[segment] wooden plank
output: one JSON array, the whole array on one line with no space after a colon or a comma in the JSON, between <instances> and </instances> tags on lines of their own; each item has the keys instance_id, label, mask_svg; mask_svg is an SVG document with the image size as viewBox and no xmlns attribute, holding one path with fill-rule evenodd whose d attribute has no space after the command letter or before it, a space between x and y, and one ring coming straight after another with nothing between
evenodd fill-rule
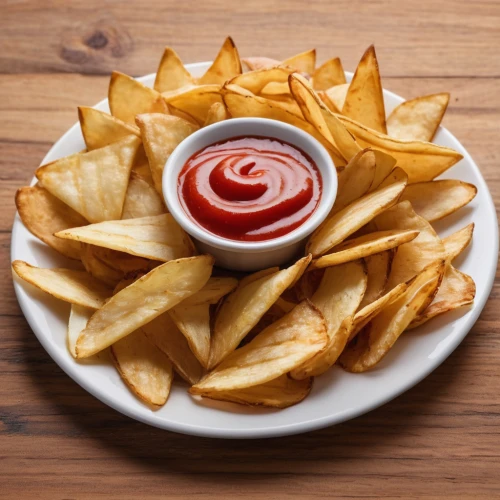
<instances>
[{"instance_id":1,"label":"wooden plank","mask_svg":"<svg viewBox=\"0 0 500 500\"><path fill-rule=\"evenodd\" d=\"M439 2L384 0L369 2L361 0L339 0L332 4L331 0L272 2L261 0L234 2L215 0L192 3L173 0L150 0L145 4L137 2L67 2L59 0L33 1L12 0L3 4L0 20L0 73L25 73L58 71L106 74L115 68L138 76L153 71L165 45L172 45L186 62L212 60L225 35L233 35L242 55L265 55L279 59L313 47L317 47L320 60L339 55L344 59L346 68L352 70L366 48L372 43L376 43L384 74L395 76L500 76L500 61L497 52L500 41L500 3L495 0L483 0L475 2L444 0Z\"/></svg>"}]
</instances>

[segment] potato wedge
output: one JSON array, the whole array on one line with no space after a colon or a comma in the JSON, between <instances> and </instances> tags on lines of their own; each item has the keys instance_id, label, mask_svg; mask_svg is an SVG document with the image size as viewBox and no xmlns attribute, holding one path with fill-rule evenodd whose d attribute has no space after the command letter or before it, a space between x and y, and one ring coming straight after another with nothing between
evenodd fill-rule
<instances>
[{"instance_id":1,"label":"potato wedge","mask_svg":"<svg viewBox=\"0 0 500 500\"><path fill-rule=\"evenodd\" d=\"M327 269L318 289L310 300L321 312L326 320L328 340L326 348L292 371L291 376L296 379L305 379L311 376L318 376L326 372L336 361L342 352L348 340L352 326L352 318L358 308L366 289L367 283L367 278L363 263L359 260L340 266Z\"/></svg>"},{"instance_id":2,"label":"potato wedge","mask_svg":"<svg viewBox=\"0 0 500 500\"><path fill-rule=\"evenodd\" d=\"M370 188L369 191L373 191L382 185L382 184L390 175L393 172L397 162L395 158L392 156L379 150L373 150L375 157L376 168L375 175Z\"/></svg>"},{"instance_id":3,"label":"potato wedge","mask_svg":"<svg viewBox=\"0 0 500 500\"><path fill-rule=\"evenodd\" d=\"M407 183L407 177L401 169L395 169L399 178L395 182L366 195L350 204L346 207L325 221L311 236L306 246L306 251L310 253L315 257L319 257L338 244L362 227L379 214L396 204Z\"/></svg>"},{"instance_id":4,"label":"potato wedge","mask_svg":"<svg viewBox=\"0 0 500 500\"><path fill-rule=\"evenodd\" d=\"M82 133L86 146L89 151L107 146L124 138L130 135L135 135L140 138L140 132L138 128L135 124L127 123L109 114L91 107L78 107L78 115Z\"/></svg>"},{"instance_id":5,"label":"potato wedge","mask_svg":"<svg viewBox=\"0 0 500 500\"><path fill-rule=\"evenodd\" d=\"M95 309L75 304L71 304L71 308L67 332L67 343L68 349L72 356L76 359L76 342L81 332L86 326L88 321L95 311Z\"/></svg>"},{"instance_id":6,"label":"potato wedge","mask_svg":"<svg viewBox=\"0 0 500 500\"><path fill-rule=\"evenodd\" d=\"M263 384L233 391L204 393L203 397L215 400L225 401L250 406L258 406L274 408L287 408L302 401L310 392L313 382L313 378L301 380L294 380L286 374Z\"/></svg>"},{"instance_id":7,"label":"potato wedge","mask_svg":"<svg viewBox=\"0 0 500 500\"><path fill-rule=\"evenodd\" d=\"M131 170L136 153L141 143L140 139L134 135L130 135L108 146L85 153L77 153L40 167L36 170L36 175L42 186L81 215L90 222L101 222L107 220L119 219L121 216Z\"/></svg>"},{"instance_id":8,"label":"potato wedge","mask_svg":"<svg viewBox=\"0 0 500 500\"><path fill-rule=\"evenodd\" d=\"M19 189L16 194L15 201L19 215L24 225L31 233L56 251L67 257L74 259L80 259L81 253L81 247L80 243L72 241L64 241L54 236L55 232L87 224L86 219L67 205L54 196L48 191L39 185L30 187L26 186Z\"/></svg>"},{"instance_id":9,"label":"potato wedge","mask_svg":"<svg viewBox=\"0 0 500 500\"><path fill-rule=\"evenodd\" d=\"M291 70L281 67L274 67L272 68L264 69L241 74L230 80L226 86L231 85L237 85L249 91L255 95L260 94L270 83L279 84L286 84L286 92L289 93L288 78L291 73Z\"/></svg>"},{"instance_id":10,"label":"potato wedge","mask_svg":"<svg viewBox=\"0 0 500 500\"><path fill-rule=\"evenodd\" d=\"M347 116L373 130L386 134L387 130L385 118L385 110L383 92L377 59L374 46L372 44L366 51L362 57L358 65L348 89L342 110L342 114Z\"/></svg>"},{"instance_id":11,"label":"potato wedge","mask_svg":"<svg viewBox=\"0 0 500 500\"><path fill-rule=\"evenodd\" d=\"M190 349L189 345L184 335L177 327L167 312L162 314L146 324L141 328L152 343L166 355L172 364L176 372L187 382L192 385L196 383L201 379L205 372L203 368Z\"/></svg>"},{"instance_id":12,"label":"potato wedge","mask_svg":"<svg viewBox=\"0 0 500 500\"><path fill-rule=\"evenodd\" d=\"M419 97L403 102L394 109L387 120L387 135L403 141L432 141L446 111L450 96L447 92Z\"/></svg>"},{"instance_id":13,"label":"potato wedge","mask_svg":"<svg viewBox=\"0 0 500 500\"><path fill-rule=\"evenodd\" d=\"M375 176L377 167L375 153L370 149L365 149L357 153L349 162L338 176L338 186L336 199L329 215L333 215L364 195L369 191Z\"/></svg>"},{"instance_id":14,"label":"potato wedge","mask_svg":"<svg viewBox=\"0 0 500 500\"><path fill-rule=\"evenodd\" d=\"M191 394L203 395L209 393L248 388L266 383L292 370L325 348L327 338L325 322L321 313L309 301L304 301L287 314L264 330L249 343L233 352L228 356L210 373L190 389Z\"/></svg>"},{"instance_id":15,"label":"potato wedge","mask_svg":"<svg viewBox=\"0 0 500 500\"><path fill-rule=\"evenodd\" d=\"M111 114L122 121L134 125L136 115L148 113L160 113L169 114L168 106L159 92L144 85L135 79L120 72L114 71L112 74L108 91L108 98Z\"/></svg>"},{"instance_id":16,"label":"potato wedge","mask_svg":"<svg viewBox=\"0 0 500 500\"><path fill-rule=\"evenodd\" d=\"M158 193L162 196L162 177L163 169L167 160L177 146L187 137L197 130L198 127L180 118L172 116L168 116L157 113L138 115L136 120L140 130L146 153L148 158L154 185Z\"/></svg>"},{"instance_id":17,"label":"potato wedge","mask_svg":"<svg viewBox=\"0 0 500 500\"><path fill-rule=\"evenodd\" d=\"M476 288L474 281L470 276L454 268L449 261L447 263L442 282L436 295L428 307L412 321L409 328L414 328L437 316L464 306L472 304L475 298Z\"/></svg>"},{"instance_id":18,"label":"potato wedge","mask_svg":"<svg viewBox=\"0 0 500 500\"><path fill-rule=\"evenodd\" d=\"M441 219L453 213L470 202L477 195L477 189L474 185L454 179L447 179L415 183L407 186L401 197L401 201L407 200L410 201L416 213L430 222Z\"/></svg>"},{"instance_id":19,"label":"potato wedge","mask_svg":"<svg viewBox=\"0 0 500 500\"><path fill-rule=\"evenodd\" d=\"M195 120L198 125L203 125L207 118L211 106L216 103L222 103L221 89L220 85L210 84L212 85L202 85L187 89L186 91L173 96L164 95L164 97L170 106L187 114Z\"/></svg>"},{"instance_id":20,"label":"potato wedge","mask_svg":"<svg viewBox=\"0 0 500 500\"><path fill-rule=\"evenodd\" d=\"M212 270L213 260L211 256L202 255L195 257L170 261L156 268L116 294L100 309L93 315L78 339L76 347L77 357L82 358L90 356L104 349L152 320L202 288L208 280Z\"/></svg>"},{"instance_id":21,"label":"potato wedge","mask_svg":"<svg viewBox=\"0 0 500 500\"><path fill-rule=\"evenodd\" d=\"M457 256L461 254L464 249L469 245L472 240L473 233L475 225L471 223L460 230L441 240L445 249L445 257L449 262L453 261Z\"/></svg>"},{"instance_id":22,"label":"potato wedge","mask_svg":"<svg viewBox=\"0 0 500 500\"><path fill-rule=\"evenodd\" d=\"M327 90L332 87L346 83L345 75L340 58L336 57L328 60L312 72L312 85L315 91Z\"/></svg>"},{"instance_id":23,"label":"potato wedge","mask_svg":"<svg viewBox=\"0 0 500 500\"><path fill-rule=\"evenodd\" d=\"M404 201L380 215L373 222L378 230L414 230L419 231L419 235L411 241L400 246L392 262L391 270L386 289L390 290L400 283L407 281L419 273L427 266L438 259L444 259L445 255L444 245L429 222L415 213L409 201Z\"/></svg>"},{"instance_id":24,"label":"potato wedge","mask_svg":"<svg viewBox=\"0 0 500 500\"><path fill-rule=\"evenodd\" d=\"M389 250L378 254L375 254L365 258L364 261L366 267L368 280L367 288L360 306L360 310L381 297L383 295L388 279L394 255L393 251Z\"/></svg>"},{"instance_id":25,"label":"potato wedge","mask_svg":"<svg viewBox=\"0 0 500 500\"><path fill-rule=\"evenodd\" d=\"M303 119L288 111L279 106L279 103L261 97L240 95L235 93L230 92L224 94L224 101L229 112L233 118L246 117L259 117L278 120L297 127L309 133L325 146L336 166L345 165L345 161L336 148L326 141L322 135L310 124Z\"/></svg>"},{"instance_id":26,"label":"potato wedge","mask_svg":"<svg viewBox=\"0 0 500 500\"><path fill-rule=\"evenodd\" d=\"M163 54L158 68L156 74L154 85L155 90L160 93L167 92L194 85L194 79L187 70L177 54L172 48L166 47Z\"/></svg>"},{"instance_id":27,"label":"potato wedge","mask_svg":"<svg viewBox=\"0 0 500 500\"><path fill-rule=\"evenodd\" d=\"M212 64L202 77L197 80L198 85L216 84L222 85L228 80L241 73L242 69L238 51L231 37L227 37Z\"/></svg>"},{"instance_id":28,"label":"potato wedge","mask_svg":"<svg viewBox=\"0 0 500 500\"><path fill-rule=\"evenodd\" d=\"M91 275L111 287L115 287L125 276L131 273L136 273L140 271L146 273L154 267L153 263L146 259L132 256L128 254L89 244L83 244L81 259L86 271Z\"/></svg>"},{"instance_id":29,"label":"potato wedge","mask_svg":"<svg viewBox=\"0 0 500 500\"><path fill-rule=\"evenodd\" d=\"M444 270L444 260L438 260L422 271L411 283L403 294L380 311L373 319L348 345L340 357L339 362L344 369L351 372L363 372L372 368L386 355L402 333L434 295L441 281Z\"/></svg>"},{"instance_id":30,"label":"potato wedge","mask_svg":"<svg viewBox=\"0 0 500 500\"><path fill-rule=\"evenodd\" d=\"M162 198L151 184L132 171L130 178L125 197L122 214L122 220L127 219L139 218L159 215L167 212L163 202ZM149 171L149 163L148 168Z\"/></svg>"},{"instance_id":31,"label":"potato wedge","mask_svg":"<svg viewBox=\"0 0 500 500\"><path fill-rule=\"evenodd\" d=\"M123 252L140 257L166 262L175 259L192 256L195 251L193 243L189 237L169 213L155 216L104 222L66 230L56 233L57 237L91 244Z\"/></svg>"},{"instance_id":32,"label":"potato wedge","mask_svg":"<svg viewBox=\"0 0 500 500\"><path fill-rule=\"evenodd\" d=\"M461 154L449 148L425 142L413 141L401 141L373 130L343 115L335 115L339 120L355 138L357 143L363 148L372 147L393 156L397 161L397 165L408 173L409 183L428 181L432 180L454 165L463 158Z\"/></svg>"},{"instance_id":33,"label":"potato wedge","mask_svg":"<svg viewBox=\"0 0 500 500\"><path fill-rule=\"evenodd\" d=\"M76 270L56 268L51 269L43 268L39 268L19 260L15 260L12 264L13 271L23 280L58 299L74 304L95 309L100 308L111 294L112 290L101 282L85 272Z\"/></svg>"},{"instance_id":34,"label":"potato wedge","mask_svg":"<svg viewBox=\"0 0 500 500\"><path fill-rule=\"evenodd\" d=\"M82 245L81 259L86 271L92 276L109 286L112 287L116 286L119 281L123 279L124 273L103 261L93 252L99 248L93 245L83 244Z\"/></svg>"},{"instance_id":35,"label":"potato wedge","mask_svg":"<svg viewBox=\"0 0 500 500\"><path fill-rule=\"evenodd\" d=\"M314 72L316 61L316 49L311 49L304 52L295 55L286 59L281 62L281 66L289 67L294 70L311 76Z\"/></svg>"},{"instance_id":36,"label":"potato wedge","mask_svg":"<svg viewBox=\"0 0 500 500\"><path fill-rule=\"evenodd\" d=\"M135 395L150 405L161 406L167 402L173 378L173 372L172 365L167 357L153 344L147 338L142 330L137 330L126 337L121 339L111 346L111 357L122 378Z\"/></svg>"},{"instance_id":37,"label":"potato wedge","mask_svg":"<svg viewBox=\"0 0 500 500\"><path fill-rule=\"evenodd\" d=\"M207 367L209 358L211 330L210 327L210 306L217 303L221 298L229 293L237 286L238 282L235 278L210 278L206 285L198 292L171 309L168 313L174 321L176 325L186 338L192 352L204 367Z\"/></svg>"},{"instance_id":38,"label":"potato wedge","mask_svg":"<svg viewBox=\"0 0 500 500\"><path fill-rule=\"evenodd\" d=\"M342 111L350 84L346 83L342 83L344 84L334 86L324 91L326 99L322 99L334 113L342 113Z\"/></svg>"},{"instance_id":39,"label":"potato wedge","mask_svg":"<svg viewBox=\"0 0 500 500\"><path fill-rule=\"evenodd\" d=\"M359 309L353 317L352 325L349 337L349 341L356 336L358 332L375 317L384 308L402 295L407 290L408 286L406 283L401 283L384 295L383 295L376 300L371 302L364 307Z\"/></svg>"},{"instance_id":40,"label":"potato wedge","mask_svg":"<svg viewBox=\"0 0 500 500\"><path fill-rule=\"evenodd\" d=\"M220 102L216 102L209 108L206 119L203 125L205 127L218 122L223 121L230 118L230 116L227 111L224 104Z\"/></svg>"},{"instance_id":41,"label":"potato wedge","mask_svg":"<svg viewBox=\"0 0 500 500\"><path fill-rule=\"evenodd\" d=\"M336 148L347 162L362 149L356 142L352 135L348 132L346 128L324 104L312 88L307 80L301 75L295 73L289 76L290 91L297 102L306 120L316 128L316 129L331 146Z\"/></svg>"},{"instance_id":42,"label":"potato wedge","mask_svg":"<svg viewBox=\"0 0 500 500\"><path fill-rule=\"evenodd\" d=\"M301 259L290 267L269 275L265 275L254 281L249 278L242 280L237 288L224 301L216 316L211 343L208 367L213 368L232 352L266 312L277 300L284 291L301 276L311 261L310 255Z\"/></svg>"},{"instance_id":43,"label":"potato wedge","mask_svg":"<svg viewBox=\"0 0 500 500\"><path fill-rule=\"evenodd\" d=\"M328 254L312 261L309 270L324 268L338 265L353 261L395 248L416 238L419 234L419 230L389 230L371 233L349 240L345 241L333 248L333 253Z\"/></svg>"}]
</instances>

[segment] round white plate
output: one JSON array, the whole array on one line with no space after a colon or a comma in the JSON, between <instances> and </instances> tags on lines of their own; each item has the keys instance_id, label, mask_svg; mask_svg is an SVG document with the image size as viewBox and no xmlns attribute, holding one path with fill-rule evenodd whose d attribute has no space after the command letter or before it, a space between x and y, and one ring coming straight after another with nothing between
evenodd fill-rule
<instances>
[{"instance_id":1,"label":"round white plate","mask_svg":"<svg viewBox=\"0 0 500 500\"><path fill-rule=\"evenodd\" d=\"M284 410L246 408L235 404L196 400L186 393L187 386L175 383L166 406L154 412L144 405L131 394L112 365L105 361L89 363L76 362L66 349L66 329L69 313L69 305L53 298L25 283L15 279L15 290L21 307L31 327L47 352L64 371L86 390L111 407L139 421L175 432L204 436L226 438L252 438L281 436L309 431L345 421L367 412L385 403L415 385L445 360L464 338L476 321L488 298L493 282L497 263L498 233L496 214L490 194L477 166L459 141L446 129L440 127L435 139L436 143L454 148L464 155L463 159L442 177L459 179L475 184L478 188L478 194L471 204L437 225L438 232L444 237L471 222L476 224L473 244L459 258L455 266L473 277L477 287L476 301L472 307L456 311L435 319L414 331L404 334L376 369L362 374L350 374L337 367L315 380L312 392L302 403ZM12 260L20 259L41 267L75 267L75 263L61 257L30 234L16 215L13 228L11 254ZM41 163L46 163L85 148L79 125L75 124L52 148ZM404 99L384 90L387 112L391 110ZM210 63L199 63L186 66L195 75L201 75ZM139 79L144 83L153 86L154 74ZM103 100L95 108L109 112L107 100Z\"/></svg>"}]
</instances>

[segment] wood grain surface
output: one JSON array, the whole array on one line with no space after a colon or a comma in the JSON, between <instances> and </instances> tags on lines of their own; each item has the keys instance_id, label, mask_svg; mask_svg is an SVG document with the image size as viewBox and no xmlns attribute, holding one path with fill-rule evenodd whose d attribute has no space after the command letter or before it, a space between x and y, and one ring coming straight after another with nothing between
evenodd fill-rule
<instances>
[{"instance_id":1,"label":"wood grain surface","mask_svg":"<svg viewBox=\"0 0 500 500\"><path fill-rule=\"evenodd\" d=\"M251 441L228 441L188 437L154 429L126 418L89 395L61 371L39 344L20 311L12 288L9 251L16 188L29 182L37 166L54 141L76 120L76 105L93 105L106 95L109 71L117 69L136 76L154 71L164 46L173 45L186 63L212 59L226 33L233 35L242 55L264 55L279 58L316 46L320 61L339 54L346 69L353 70L365 47L375 42L386 87L406 97L441 91L451 91L452 99L444 123L472 154L485 176L495 201L500 203L500 4L499 0L312 1L237 0L173 1L167 0L131 1L1 0L0 5L0 385L0 499L105 499L198 498L202 499L369 498L500 498L500 283L498 275L487 307L466 339L444 364L416 387L379 409L342 425L294 437Z\"/></svg>"}]
</instances>

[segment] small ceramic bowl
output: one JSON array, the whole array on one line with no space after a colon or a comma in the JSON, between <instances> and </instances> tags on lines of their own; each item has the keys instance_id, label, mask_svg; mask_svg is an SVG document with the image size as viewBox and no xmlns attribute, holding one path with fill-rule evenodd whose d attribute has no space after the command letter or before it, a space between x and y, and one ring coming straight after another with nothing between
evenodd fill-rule
<instances>
[{"instance_id":1,"label":"small ceramic bowl","mask_svg":"<svg viewBox=\"0 0 500 500\"><path fill-rule=\"evenodd\" d=\"M337 191L337 176L335 167L326 149L314 138L307 133L295 127L278 121L259 118L238 118L220 122L199 130L187 138L176 148L167 161L163 172L162 183L163 195L170 212L183 229L193 238L199 251L213 255L216 260L216 265L229 269L243 271L253 271L283 264L298 256L302 252L305 240L325 219L333 206ZM311 216L300 226L288 234L270 240L254 242L232 240L223 238L208 231L192 220L181 205L178 195L178 178L180 171L191 156L208 146L221 141L240 136L263 136L287 142L299 148L309 155L318 167L322 178L322 193L318 206Z\"/></svg>"}]
</instances>

